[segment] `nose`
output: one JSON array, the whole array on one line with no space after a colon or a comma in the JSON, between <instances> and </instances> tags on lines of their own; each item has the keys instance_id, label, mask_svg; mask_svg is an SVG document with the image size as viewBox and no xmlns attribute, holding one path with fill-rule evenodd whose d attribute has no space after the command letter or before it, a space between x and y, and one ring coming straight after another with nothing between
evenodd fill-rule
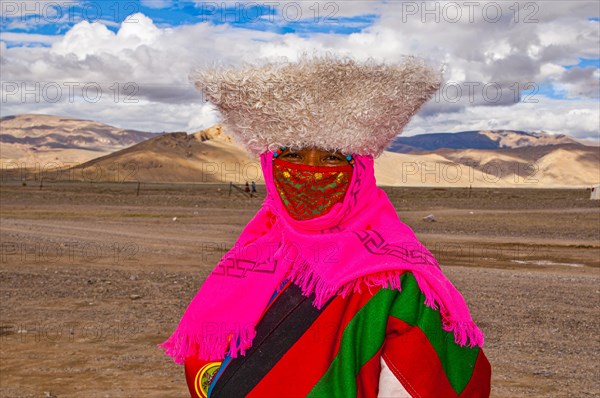
<instances>
[{"instance_id":1,"label":"nose","mask_svg":"<svg viewBox=\"0 0 600 398\"><path fill-rule=\"evenodd\" d=\"M312 148L307 150L305 154L304 163L308 165L315 166L321 165L319 154L319 153L316 149L312 149Z\"/></svg>"}]
</instances>

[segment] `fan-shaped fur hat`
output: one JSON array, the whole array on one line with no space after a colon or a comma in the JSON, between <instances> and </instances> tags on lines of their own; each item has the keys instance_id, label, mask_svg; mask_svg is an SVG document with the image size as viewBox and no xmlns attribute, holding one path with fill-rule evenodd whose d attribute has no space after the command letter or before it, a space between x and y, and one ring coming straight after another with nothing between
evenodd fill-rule
<instances>
[{"instance_id":1,"label":"fan-shaped fur hat","mask_svg":"<svg viewBox=\"0 0 600 398\"><path fill-rule=\"evenodd\" d=\"M371 59L361 63L348 57L339 58L330 54L325 56L301 56L298 62L266 62L235 67L214 67L197 70L190 76L197 89L201 90L207 100L214 104L223 116L225 129L232 134L254 155L283 146L295 149L303 147L316 147L326 150L337 150L342 153L379 156L392 139L399 134L412 117L429 98L440 88L441 74L430 68L420 59L411 56L405 57L401 63L392 64L378 63Z\"/></svg>"}]
</instances>

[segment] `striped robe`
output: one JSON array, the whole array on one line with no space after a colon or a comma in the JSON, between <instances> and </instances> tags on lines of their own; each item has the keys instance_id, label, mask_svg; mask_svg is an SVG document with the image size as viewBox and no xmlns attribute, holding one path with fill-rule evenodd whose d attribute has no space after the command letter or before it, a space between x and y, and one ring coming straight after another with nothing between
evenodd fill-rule
<instances>
[{"instance_id":1,"label":"striped robe","mask_svg":"<svg viewBox=\"0 0 600 398\"><path fill-rule=\"evenodd\" d=\"M305 297L296 285L286 282L274 293L256 328L257 333L252 346L245 355L234 359L227 356L222 362L212 363L214 371L211 379L204 378L204 389L201 385L201 372L211 363L188 358L185 362L186 377L192 397L228 398L243 397L328 397L489 397L490 391L491 367L481 348L460 347L455 343L453 334L443 330L440 313L424 305L425 298L411 272L405 272L401 277L402 291L378 287L351 294L345 298L338 296L331 298L320 311L311 304L315 296Z\"/></svg>"}]
</instances>

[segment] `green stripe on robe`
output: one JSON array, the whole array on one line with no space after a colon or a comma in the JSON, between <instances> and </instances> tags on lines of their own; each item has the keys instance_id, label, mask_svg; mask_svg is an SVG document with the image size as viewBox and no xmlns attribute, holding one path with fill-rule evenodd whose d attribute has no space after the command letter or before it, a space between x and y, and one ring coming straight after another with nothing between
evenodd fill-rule
<instances>
[{"instance_id":1,"label":"green stripe on robe","mask_svg":"<svg viewBox=\"0 0 600 398\"><path fill-rule=\"evenodd\" d=\"M357 396L356 379L361 367L373 357L379 350L384 342L389 309L398 293L388 289L380 289L356 314L348 324L342 335L338 352L327 371L307 395L307 397L353 397Z\"/></svg>"},{"instance_id":2,"label":"green stripe on robe","mask_svg":"<svg viewBox=\"0 0 600 398\"><path fill-rule=\"evenodd\" d=\"M461 347L455 343L453 333L443 331L440 313L424 305L425 297L420 290L413 274L406 271L401 277L402 293L389 289L381 289L362 307L348 324L342 335L339 351L327 371L309 393L307 397L356 397L356 378L362 366L378 352L384 341L388 316L393 316L412 326L417 326L422 330L437 353L450 383L458 395L463 391L472 376L479 348Z\"/></svg>"},{"instance_id":3,"label":"green stripe on robe","mask_svg":"<svg viewBox=\"0 0 600 398\"><path fill-rule=\"evenodd\" d=\"M392 306L390 314L410 325L417 326L422 330L437 353L451 385L458 395L463 391L472 376L479 351L479 347L471 348L467 346L461 347L455 343L454 334L443 330L440 312L432 309L424 304L426 298L419 288L413 273L406 272L401 277L402 291L397 297Z\"/></svg>"}]
</instances>

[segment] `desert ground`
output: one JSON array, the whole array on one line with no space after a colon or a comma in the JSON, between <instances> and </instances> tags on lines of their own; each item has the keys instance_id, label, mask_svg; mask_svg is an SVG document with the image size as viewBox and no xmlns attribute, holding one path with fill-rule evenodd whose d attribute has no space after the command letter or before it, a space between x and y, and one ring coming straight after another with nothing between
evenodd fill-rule
<instances>
[{"instance_id":1,"label":"desert ground","mask_svg":"<svg viewBox=\"0 0 600 398\"><path fill-rule=\"evenodd\" d=\"M249 199L234 191L230 197L228 185L142 184L138 195L137 184L115 183L45 182L43 186L5 181L0 185L1 204L0 323L0 397L188 397L182 366L175 364L155 346L167 338L204 279L260 207L264 196L264 187L259 185L259 196ZM384 187L400 216L434 254L453 283L462 291L476 320L486 335L485 351L493 367L492 397L600 397L600 201L590 201L587 190L529 189L484 189ZM432 213L437 221L426 222L422 218Z\"/></svg>"}]
</instances>

